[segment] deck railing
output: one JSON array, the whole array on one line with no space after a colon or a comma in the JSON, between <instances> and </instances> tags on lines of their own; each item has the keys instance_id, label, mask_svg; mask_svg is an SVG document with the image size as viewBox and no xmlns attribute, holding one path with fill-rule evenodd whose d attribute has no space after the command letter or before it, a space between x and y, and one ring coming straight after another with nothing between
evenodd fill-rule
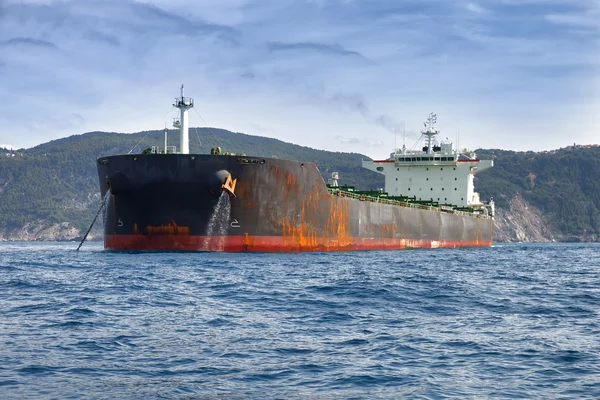
<instances>
[{"instance_id":1,"label":"deck railing","mask_svg":"<svg viewBox=\"0 0 600 400\"><path fill-rule=\"evenodd\" d=\"M333 195L355 199L361 201L366 201L374 203L390 205L416 209L420 209L454 214L459 215L481 218L490 218L490 216L483 213L470 212L459 210L446 206L436 206L403 201L370 195L352 192L335 187L329 187L328 189L329 193Z\"/></svg>"}]
</instances>

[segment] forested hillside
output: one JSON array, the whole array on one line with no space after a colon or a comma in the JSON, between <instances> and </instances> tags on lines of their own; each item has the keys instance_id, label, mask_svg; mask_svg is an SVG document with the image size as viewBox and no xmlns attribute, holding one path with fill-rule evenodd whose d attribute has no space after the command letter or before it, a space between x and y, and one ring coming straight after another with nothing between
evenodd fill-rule
<instances>
[{"instance_id":1,"label":"forested hillside","mask_svg":"<svg viewBox=\"0 0 600 400\"><path fill-rule=\"evenodd\" d=\"M498 207L507 208L510 201L518 192L530 204L541 211L551 230L564 240L598 240L600 233L600 146L581 146L576 148L571 147L551 152L518 152L502 150L479 150L478 155L481 159L494 157L495 166L481 175L476 181L476 187L484 199L493 196Z\"/></svg>"},{"instance_id":2,"label":"forested hillside","mask_svg":"<svg viewBox=\"0 0 600 400\"><path fill-rule=\"evenodd\" d=\"M48 224L67 222L79 230L84 230L88 227L100 204L96 162L97 157L127 153L133 149L133 153L140 153L144 148L164 144L164 131L149 131L131 134L93 132L52 141L30 149L14 151L0 151L0 232L8 233L27 224L42 221ZM361 159L369 158L359 154L322 151L283 142L279 140L242 134L214 128L192 128L190 132L190 152L195 153L208 153L211 147L219 146L225 151L268 157L275 156L279 158L315 162L326 179L331 176L331 172L338 171L344 183L369 188L383 187L383 179L381 175L361 168ZM171 131L169 135L169 145L179 146L179 132Z\"/></svg>"},{"instance_id":3,"label":"forested hillside","mask_svg":"<svg viewBox=\"0 0 600 400\"><path fill-rule=\"evenodd\" d=\"M164 144L164 131L150 131L131 134L92 132L53 141L28 149L14 151L0 150L0 239L25 226L67 223L82 235L88 227L100 204L95 159L102 156L126 153L133 149L133 153L140 153L144 148ZM518 152L503 150L478 150L480 159L494 158L495 167L476 176L475 185L484 200L494 196L497 206L510 211L511 200L518 194L532 207L540 211L544 223L558 240L597 240L600 236L600 147L560 149L554 152ZM383 176L361 168L361 160L369 157L358 154L322 151L283 142L279 140L242 134L214 128L192 128L190 132L191 152L207 153L211 147L221 146L225 151L268 157L275 156L281 158L315 162L326 180L334 170L340 172L342 183L372 189L383 187ZM178 133L170 131L169 144L178 146Z\"/></svg>"}]
</instances>

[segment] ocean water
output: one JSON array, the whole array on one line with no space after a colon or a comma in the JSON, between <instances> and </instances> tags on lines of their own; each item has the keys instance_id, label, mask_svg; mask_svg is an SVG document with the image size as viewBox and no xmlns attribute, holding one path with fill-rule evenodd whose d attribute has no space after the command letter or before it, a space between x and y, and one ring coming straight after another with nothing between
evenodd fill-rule
<instances>
[{"instance_id":1,"label":"ocean water","mask_svg":"<svg viewBox=\"0 0 600 400\"><path fill-rule=\"evenodd\" d=\"M196 399L299 398L337 399L456 398L532 398L547 399L600 398L600 244L497 244L488 249L424 250L381 252L286 254L162 253L116 253L103 251L99 243L87 243L76 253L77 243L0 243L0 398Z\"/></svg>"}]
</instances>

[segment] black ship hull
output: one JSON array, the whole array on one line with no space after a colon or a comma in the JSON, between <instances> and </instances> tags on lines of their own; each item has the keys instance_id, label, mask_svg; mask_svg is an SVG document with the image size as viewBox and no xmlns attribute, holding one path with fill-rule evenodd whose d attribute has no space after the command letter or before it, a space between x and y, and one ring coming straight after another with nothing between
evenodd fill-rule
<instances>
[{"instance_id":1,"label":"black ship hull","mask_svg":"<svg viewBox=\"0 0 600 400\"><path fill-rule=\"evenodd\" d=\"M419 205L404 206L346 196L342 193L331 193L314 164L280 159L218 155L151 154L114 156L97 159L101 194L105 200L104 233L105 248L113 250L254 251L260 252L378 250L419 248L491 246L493 234L493 218L465 213L447 213L437 208ZM221 190L228 177L234 179L236 183L232 195Z\"/></svg>"}]
</instances>

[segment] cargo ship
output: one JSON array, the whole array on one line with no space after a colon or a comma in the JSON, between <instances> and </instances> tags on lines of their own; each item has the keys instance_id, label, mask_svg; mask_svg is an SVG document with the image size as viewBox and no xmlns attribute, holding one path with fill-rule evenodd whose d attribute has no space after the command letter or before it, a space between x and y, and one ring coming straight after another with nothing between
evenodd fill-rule
<instances>
[{"instance_id":1,"label":"cargo ship","mask_svg":"<svg viewBox=\"0 0 600 400\"><path fill-rule=\"evenodd\" d=\"M339 173L333 173L328 183L313 162L223 153L220 148L213 148L209 154L189 154L188 111L194 107L194 99L184 96L183 86L173 105L179 109L179 118L173 124L179 128L181 150L169 146L148 148L144 153L99 157L97 163L100 190L104 203L104 248L112 250L263 252L291 252L385 250L420 248L486 247L492 245L494 212L493 200L483 203L473 188L474 175L493 166L493 160L479 160L474 153L464 154L454 149L451 142L439 140L435 114L430 115L422 132L426 145L415 150L394 149L389 159L362 161L363 167L385 176L385 189L367 191L339 183Z\"/></svg>"}]
</instances>

